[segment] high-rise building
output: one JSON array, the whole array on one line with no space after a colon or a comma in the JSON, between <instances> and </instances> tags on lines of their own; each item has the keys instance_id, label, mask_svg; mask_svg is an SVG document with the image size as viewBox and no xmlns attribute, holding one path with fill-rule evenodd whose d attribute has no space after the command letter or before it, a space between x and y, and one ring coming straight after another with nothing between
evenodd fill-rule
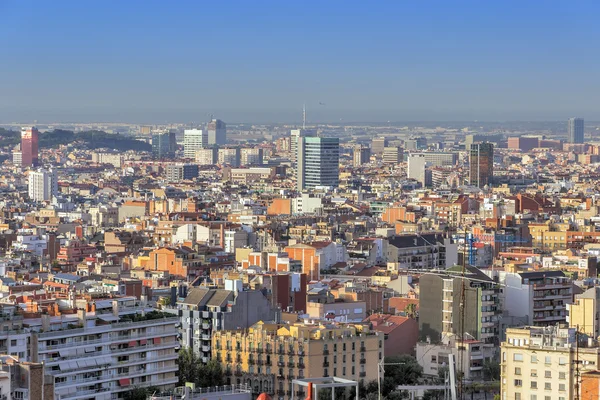
<instances>
[{"instance_id":1,"label":"high-rise building","mask_svg":"<svg viewBox=\"0 0 600 400\"><path fill-rule=\"evenodd\" d=\"M166 177L168 181L175 182L183 180L190 180L194 179L198 177L199 170L198 165L194 164L168 164L166 172Z\"/></svg>"},{"instance_id":2,"label":"high-rise building","mask_svg":"<svg viewBox=\"0 0 600 400\"><path fill-rule=\"evenodd\" d=\"M353 159L353 163L354 167L359 167L365 164L369 163L371 154L371 149L367 147L359 145L355 147L354 146Z\"/></svg>"},{"instance_id":3,"label":"high-rise building","mask_svg":"<svg viewBox=\"0 0 600 400\"><path fill-rule=\"evenodd\" d=\"M430 166L434 167L455 166L458 160L458 154L454 152L421 152L419 153L411 153L411 155L418 155L424 158L424 159Z\"/></svg>"},{"instance_id":4,"label":"high-rise building","mask_svg":"<svg viewBox=\"0 0 600 400\"><path fill-rule=\"evenodd\" d=\"M316 137L316 131L312 130L304 129L297 129L291 130L290 137L290 150L291 160L293 164L296 164L298 159L298 148L299 138L304 137Z\"/></svg>"},{"instance_id":5,"label":"high-rise building","mask_svg":"<svg viewBox=\"0 0 600 400\"><path fill-rule=\"evenodd\" d=\"M56 171L51 169L47 170L41 169L37 171L32 171L29 173L28 184L29 182L28 189L30 200L38 202L52 200L52 197L58 193L57 176Z\"/></svg>"},{"instance_id":6,"label":"high-rise building","mask_svg":"<svg viewBox=\"0 0 600 400\"><path fill-rule=\"evenodd\" d=\"M403 152L401 147L394 146L392 147L385 147L383 151L383 163L388 164L397 164L401 162L402 160Z\"/></svg>"},{"instance_id":7,"label":"high-rise building","mask_svg":"<svg viewBox=\"0 0 600 400\"><path fill-rule=\"evenodd\" d=\"M409 155L408 160L407 176L409 179L413 179L421 183L423 187L430 186L431 184L431 172L426 169L429 165L423 153L414 153Z\"/></svg>"},{"instance_id":8,"label":"high-rise building","mask_svg":"<svg viewBox=\"0 0 600 400\"><path fill-rule=\"evenodd\" d=\"M227 143L226 124L222 121L218 119L212 119L212 121L207 124L208 140L208 145L223 145Z\"/></svg>"},{"instance_id":9,"label":"high-rise building","mask_svg":"<svg viewBox=\"0 0 600 400\"><path fill-rule=\"evenodd\" d=\"M339 184L339 138L311 137L299 137L298 141L297 176L297 186L299 190L321 186L337 187Z\"/></svg>"},{"instance_id":10,"label":"high-rise building","mask_svg":"<svg viewBox=\"0 0 600 400\"><path fill-rule=\"evenodd\" d=\"M232 167L239 167L241 159L241 153L239 148L219 148L218 151L218 163L222 165L228 164Z\"/></svg>"},{"instance_id":11,"label":"high-rise building","mask_svg":"<svg viewBox=\"0 0 600 400\"><path fill-rule=\"evenodd\" d=\"M422 137L417 138L409 139L405 140L405 146L404 146L406 150L422 150L427 148L427 139Z\"/></svg>"},{"instance_id":12,"label":"high-rise building","mask_svg":"<svg viewBox=\"0 0 600 400\"><path fill-rule=\"evenodd\" d=\"M499 325L499 319L502 312L498 306L499 302L498 290L494 281L475 267L467 266L465 273L456 276L462 271L462 267L452 267L447 275L425 275L421 276L420 286L421 290L420 304L419 331L422 336L429 336L431 341L437 342L450 335L457 335L466 334L475 340L479 340L490 346L498 345Z\"/></svg>"},{"instance_id":13,"label":"high-rise building","mask_svg":"<svg viewBox=\"0 0 600 400\"><path fill-rule=\"evenodd\" d=\"M508 137L508 148L510 149L519 150L523 152L528 152L535 148L539 147L539 142L540 138L536 136L522 136L518 137Z\"/></svg>"},{"instance_id":14,"label":"high-rise building","mask_svg":"<svg viewBox=\"0 0 600 400\"><path fill-rule=\"evenodd\" d=\"M469 181L470 185L482 188L491 185L493 182L493 168L494 148L493 144L485 142L486 143L476 143L471 145L470 150L470 172Z\"/></svg>"},{"instance_id":15,"label":"high-rise building","mask_svg":"<svg viewBox=\"0 0 600 400\"><path fill-rule=\"evenodd\" d=\"M241 166L249 166L253 165L255 166L259 166L263 164L263 148L242 148L240 153L241 161Z\"/></svg>"},{"instance_id":16,"label":"high-rise building","mask_svg":"<svg viewBox=\"0 0 600 400\"><path fill-rule=\"evenodd\" d=\"M199 165L214 165L218 163L218 150L215 146L214 148L200 149L196 150L195 157L195 162Z\"/></svg>"},{"instance_id":17,"label":"high-rise building","mask_svg":"<svg viewBox=\"0 0 600 400\"><path fill-rule=\"evenodd\" d=\"M568 139L569 143L584 143L584 118L570 118L568 121Z\"/></svg>"},{"instance_id":18,"label":"high-rise building","mask_svg":"<svg viewBox=\"0 0 600 400\"><path fill-rule=\"evenodd\" d=\"M39 131L34 127L23 127L21 130L21 165L27 167L34 167L38 166L38 151Z\"/></svg>"},{"instance_id":19,"label":"high-rise building","mask_svg":"<svg viewBox=\"0 0 600 400\"><path fill-rule=\"evenodd\" d=\"M373 155L379 155L383 154L384 150L384 148L388 146L388 142L386 138L382 137L378 138L376 138L372 139L371 146L371 151Z\"/></svg>"},{"instance_id":20,"label":"high-rise building","mask_svg":"<svg viewBox=\"0 0 600 400\"><path fill-rule=\"evenodd\" d=\"M175 156L176 146L177 148L176 139L176 135L174 131L158 131L152 133L152 149L153 157L157 159L173 158Z\"/></svg>"},{"instance_id":21,"label":"high-rise building","mask_svg":"<svg viewBox=\"0 0 600 400\"><path fill-rule=\"evenodd\" d=\"M196 129L186 129L184 132L184 158L194 158L197 150L208 146L208 133L206 130Z\"/></svg>"}]
</instances>

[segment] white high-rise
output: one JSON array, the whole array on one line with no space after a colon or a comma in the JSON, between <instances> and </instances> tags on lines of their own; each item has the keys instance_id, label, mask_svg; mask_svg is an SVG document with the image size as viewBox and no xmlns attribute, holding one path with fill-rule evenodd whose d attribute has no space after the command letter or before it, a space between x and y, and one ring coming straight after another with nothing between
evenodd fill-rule
<instances>
[{"instance_id":1,"label":"white high-rise","mask_svg":"<svg viewBox=\"0 0 600 400\"><path fill-rule=\"evenodd\" d=\"M421 183L423 187L427 186L427 176L426 171L428 164L426 157L422 154L418 153L413 153L409 155L408 160L407 176L409 179L413 179Z\"/></svg>"},{"instance_id":2,"label":"white high-rise","mask_svg":"<svg viewBox=\"0 0 600 400\"><path fill-rule=\"evenodd\" d=\"M194 158L197 150L202 149L208 146L208 131L204 130L196 129L186 129L184 132L184 158Z\"/></svg>"},{"instance_id":3,"label":"white high-rise","mask_svg":"<svg viewBox=\"0 0 600 400\"><path fill-rule=\"evenodd\" d=\"M57 174L55 170L50 169L48 170L41 169L29 172L28 189L30 200L39 202L52 200L52 197L58 193L58 187Z\"/></svg>"}]
</instances>

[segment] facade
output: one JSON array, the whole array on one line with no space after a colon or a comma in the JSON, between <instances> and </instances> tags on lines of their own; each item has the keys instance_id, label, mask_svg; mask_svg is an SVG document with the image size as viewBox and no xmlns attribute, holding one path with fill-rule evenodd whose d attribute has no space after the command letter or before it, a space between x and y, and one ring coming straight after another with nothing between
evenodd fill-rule
<instances>
[{"instance_id":1,"label":"facade","mask_svg":"<svg viewBox=\"0 0 600 400\"><path fill-rule=\"evenodd\" d=\"M388 144L388 140L383 137L379 137L381 138L376 138L372 139L371 146L371 152L375 155L382 155L384 151L384 149Z\"/></svg>"},{"instance_id":2,"label":"facade","mask_svg":"<svg viewBox=\"0 0 600 400\"><path fill-rule=\"evenodd\" d=\"M585 398L577 374L582 375L589 371L595 371L598 367L600 360L600 352L596 341L576 343L577 336L574 328L561 328L554 327L535 327L509 328L506 332L506 341L501 344L501 399L536 399L569 400Z\"/></svg>"},{"instance_id":3,"label":"facade","mask_svg":"<svg viewBox=\"0 0 600 400\"><path fill-rule=\"evenodd\" d=\"M592 287L581 294L576 295L573 304L566 304L567 310L567 321L570 327L574 328L578 328L579 331L593 338L598 338L600 335L600 313L599 309L600 303L600 288L596 287Z\"/></svg>"},{"instance_id":4,"label":"facade","mask_svg":"<svg viewBox=\"0 0 600 400\"><path fill-rule=\"evenodd\" d=\"M508 149L519 150L523 152L528 152L535 148L539 147L539 138L536 136L522 136L518 137L512 137L508 138Z\"/></svg>"},{"instance_id":5,"label":"facade","mask_svg":"<svg viewBox=\"0 0 600 400\"><path fill-rule=\"evenodd\" d=\"M298 190L314 188L319 186L338 187L339 183L339 138L309 137L300 137L298 141L297 182Z\"/></svg>"},{"instance_id":6,"label":"facade","mask_svg":"<svg viewBox=\"0 0 600 400\"><path fill-rule=\"evenodd\" d=\"M584 143L584 118L570 118L568 121L568 143Z\"/></svg>"},{"instance_id":7,"label":"facade","mask_svg":"<svg viewBox=\"0 0 600 400\"><path fill-rule=\"evenodd\" d=\"M241 155L241 166L259 166L263 165L263 148L242 148L240 153Z\"/></svg>"},{"instance_id":8,"label":"facade","mask_svg":"<svg viewBox=\"0 0 600 400\"><path fill-rule=\"evenodd\" d=\"M404 145L406 150L422 150L427 148L427 139L422 137L417 138L409 139L405 140Z\"/></svg>"},{"instance_id":9,"label":"facade","mask_svg":"<svg viewBox=\"0 0 600 400\"><path fill-rule=\"evenodd\" d=\"M453 166L457 164L458 160L458 154L455 152L420 152L416 153L410 153L409 157L413 156L417 156L421 157L431 166L436 167L440 167Z\"/></svg>"},{"instance_id":10,"label":"facade","mask_svg":"<svg viewBox=\"0 0 600 400\"><path fill-rule=\"evenodd\" d=\"M92 155L92 162L100 164L108 164L112 165L116 168L121 168L123 161L123 157L120 153L97 152L93 152Z\"/></svg>"},{"instance_id":11,"label":"facade","mask_svg":"<svg viewBox=\"0 0 600 400\"><path fill-rule=\"evenodd\" d=\"M52 197L58 194L58 180L56 171L51 169L47 170L43 169L29 172L28 185L29 198L33 201L39 202L52 200Z\"/></svg>"},{"instance_id":12,"label":"facade","mask_svg":"<svg viewBox=\"0 0 600 400\"><path fill-rule=\"evenodd\" d=\"M370 148L363 146L355 146L353 152L353 163L354 167L359 167L370 162L371 150Z\"/></svg>"},{"instance_id":13,"label":"facade","mask_svg":"<svg viewBox=\"0 0 600 400\"><path fill-rule=\"evenodd\" d=\"M420 279L419 324L419 331L423 340L425 336L433 343L443 342L445 338L452 336L461 337L461 334L479 341L490 347L498 345L499 321L502 311L499 305L499 290L493 280L476 268L467 266L463 278L462 267L451 268L449 274L430 274L422 275Z\"/></svg>"},{"instance_id":14,"label":"facade","mask_svg":"<svg viewBox=\"0 0 600 400\"><path fill-rule=\"evenodd\" d=\"M291 130L290 135L290 157L293 164L296 164L298 159L298 149L299 139L303 137L317 137L316 131L312 130L304 129L294 129L296 130Z\"/></svg>"},{"instance_id":15,"label":"facade","mask_svg":"<svg viewBox=\"0 0 600 400\"><path fill-rule=\"evenodd\" d=\"M408 167L407 176L409 179L413 179L421 183L422 187L431 186L431 179L427 180L427 172L428 162L423 154L410 154L408 157Z\"/></svg>"},{"instance_id":16,"label":"facade","mask_svg":"<svg viewBox=\"0 0 600 400\"><path fill-rule=\"evenodd\" d=\"M247 330L221 331L214 334L213 357L221 362L231 384L247 384L251 386L255 395L261 392L265 392L278 399L289 399L293 396L302 398L307 394L301 390L293 393L292 380L297 379L324 377L336 377L350 379L365 383L377 379L377 368L371 368L384 358L383 338L381 334L371 331L363 325L330 324L326 325L309 324L279 325L259 322Z\"/></svg>"},{"instance_id":17,"label":"facade","mask_svg":"<svg viewBox=\"0 0 600 400\"><path fill-rule=\"evenodd\" d=\"M218 162L218 148L208 148L206 149L202 149L196 150L195 155L195 162L199 165L216 165Z\"/></svg>"},{"instance_id":18,"label":"facade","mask_svg":"<svg viewBox=\"0 0 600 400\"><path fill-rule=\"evenodd\" d=\"M39 131L34 127L23 127L21 130L21 165L25 167L38 167L38 151Z\"/></svg>"},{"instance_id":19,"label":"facade","mask_svg":"<svg viewBox=\"0 0 600 400\"><path fill-rule=\"evenodd\" d=\"M54 378L55 394L62 399L90 399L102 400L121 399L125 393L136 387L155 387L167 389L174 386L178 380L176 373L178 369L176 362L178 343L176 325L178 318L158 316L154 320L151 313L142 318L141 310L135 298L122 298L112 301L108 300L98 301L94 304L95 310L88 314L83 310L79 310L77 317L69 323L80 327L71 329L65 325L54 325L48 315L42 317L42 332L32 334L31 339L32 361L44 363L46 373ZM136 322L122 320L125 315L138 315Z\"/></svg>"},{"instance_id":20,"label":"facade","mask_svg":"<svg viewBox=\"0 0 600 400\"><path fill-rule=\"evenodd\" d=\"M197 150L202 149L208 146L208 132L200 129L185 129L184 132L184 158L195 158Z\"/></svg>"},{"instance_id":21,"label":"facade","mask_svg":"<svg viewBox=\"0 0 600 400\"><path fill-rule=\"evenodd\" d=\"M493 166L494 150L493 144L485 142L487 143L475 143L470 146L469 160L470 166L469 184L481 188L485 186L491 186L493 182L493 176L494 170Z\"/></svg>"},{"instance_id":22,"label":"facade","mask_svg":"<svg viewBox=\"0 0 600 400\"><path fill-rule=\"evenodd\" d=\"M432 233L430 234L406 234L396 235L388 239L387 253L386 257L388 264L388 269L398 270L409 269L417 269L421 270L436 269L445 269L455 264L452 258L453 248L456 253L457 245L448 243L441 234Z\"/></svg>"},{"instance_id":23,"label":"facade","mask_svg":"<svg viewBox=\"0 0 600 400\"><path fill-rule=\"evenodd\" d=\"M175 132L171 131L158 131L152 133L152 154L155 159L165 159L174 158L177 145L176 142L176 136Z\"/></svg>"},{"instance_id":24,"label":"facade","mask_svg":"<svg viewBox=\"0 0 600 400\"><path fill-rule=\"evenodd\" d=\"M219 148L218 151L218 164L223 165L229 165L232 167L236 168L240 166L241 157L240 148Z\"/></svg>"},{"instance_id":25,"label":"facade","mask_svg":"<svg viewBox=\"0 0 600 400\"><path fill-rule=\"evenodd\" d=\"M241 282L235 281L226 281L226 289L216 289L201 287L191 288L185 299L177 304L177 311L181 321L181 342L183 346L192 348L205 364L211 357L211 349L214 348L213 337L220 331L225 330L246 329L259 321L278 321L280 314L280 310L272 306L268 300L261 291L241 291Z\"/></svg>"},{"instance_id":26,"label":"facade","mask_svg":"<svg viewBox=\"0 0 600 400\"><path fill-rule=\"evenodd\" d=\"M166 171L166 177L168 181L175 182L185 180L192 180L198 177L199 170L198 165L192 164L168 164Z\"/></svg>"},{"instance_id":27,"label":"facade","mask_svg":"<svg viewBox=\"0 0 600 400\"><path fill-rule=\"evenodd\" d=\"M231 168L229 172L229 178L232 182L237 183L247 184L253 182L262 180L266 180L274 178L275 174L274 168L258 168Z\"/></svg>"},{"instance_id":28,"label":"facade","mask_svg":"<svg viewBox=\"0 0 600 400\"><path fill-rule=\"evenodd\" d=\"M227 138L226 123L218 119L212 119L212 121L208 123L206 128L208 136L208 145L225 145L227 142Z\"/></svg>"},{"instance_id":29,"label":"facade","mask_svg":"<svg viewBox=\"0 0 600 400\"><path fill-rule=\"evenodd\" d=\"M401 162L402 160L403 152L401 147L385 147L383 151L383 163L388 164L397 164Z\"/></svg>"}]
</instances>

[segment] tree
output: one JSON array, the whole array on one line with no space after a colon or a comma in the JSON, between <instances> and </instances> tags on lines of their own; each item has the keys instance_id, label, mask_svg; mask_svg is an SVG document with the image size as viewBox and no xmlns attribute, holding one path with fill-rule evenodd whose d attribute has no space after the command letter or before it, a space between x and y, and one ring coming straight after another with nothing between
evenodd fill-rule
<instances>
[{"instance_id":1,"label":"tree","mask_svg":"<svg viewBox=\"0 0 600 400\"><path fill-rule=\"evenodd\" d=\"M157 389L153 387L141 388L143 387L135 387L123 394L123 400L145 400L154 393L157 392Z\"/></svg>"},{"instance_id":2,"label":"tree","mask_svg":"<svg viewBox=\"0 0 600 400\"><path fill-rule=\"evenodd\" d=\"M224 383L224 374L222 366L217 360L211 359L208 363L204 365L200 365L198 372L198 379L196 382L197 386L201 387L205 387L222 386Z\"/></svg>"},{"instance_id":3,"label":"tree","mask_svg":"<svg viewBox=\"0 0 600 400\"><path fill-rule=\"evenodd\" d=\"M383 381L381 387L382 395L386 396L395 390L398 385L413 385L417 384L422 376L423 370L416 360L416 359L408 355L400 355L402 356L386 357L384 360L384 364L395 364L393 365L385 365L385 372Z\"/></svg>"},{"instance_id":4,"label":"tree","mask_svg":"<svg viewBox=\"0 0 600 400\"><path fill-rule=\"evenodd\" d=\"M416 304L412 303L411 303L406 306L404 311L406 315L407 316L414 319L415 318L417 317L417 309Z\"/></svg>"},{"instance_id":5,"label":"tree","mask_svg":"<svg viewBox=\"0 0 600 400\"><path fill-rule=\"evenodd\" d=\"M194 352L190 347L184 347L179 350L178 356L179 378L179 386L184 386L186 382L191 382L196 383L196 378L197 380L200 365L200 361Z\"/></svg>"},{"instance_id":6,"label":"tree","mask_svg":"<svg viewBox=\"0 0 600 400\"><path fill-rule=\"evenodd\" d=\"M489 381L496 381L500 380L501 371L500 366L498 362L494 360L489 360L484 363L483 368L484 380Z\"/></svg>"}]
</instances>

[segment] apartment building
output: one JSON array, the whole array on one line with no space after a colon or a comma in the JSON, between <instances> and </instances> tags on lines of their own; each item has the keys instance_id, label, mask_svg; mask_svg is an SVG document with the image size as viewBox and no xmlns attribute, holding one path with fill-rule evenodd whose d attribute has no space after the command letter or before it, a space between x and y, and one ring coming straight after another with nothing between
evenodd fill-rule
<instances>
[{"instance_id":1,"label":"apartment building","mask_svg":"<svg viewBox=\"0 0 600 400\"><path fill-rule=\"evenodd\" d=\"M596 371L600 361L600 350L595 340L576 342L577 336L574 328L560 328L556 326L550 327L536 327L508 328L506 334L506 341L501 344L501 399L571 400L579 398L583 395L577 373L582 374L588 371ZM575 391L579 386L579 392Z\"/></svg>"},{"instance_id":2,"label":"apartment building","mask_svg":"<svg viewBox=\"0 0 600 400\"><path fill-rule=\"evenodd\" d=\"M217 289L202 287L195 287L191 289L183 301L178 302L176 310L168 310L179 315L181 322L181 342L183 346L190 347L200 356L202 361L206 363L211 358L212 333L222 330L245 329L259 321L277 321L280 316L280 310L272 305L261 291L241 290L241 281L225 280L225 289Z\"/></svg>"},{"instance_id":3,"label":"apartment building","mask_svg":"<svg viewBox=\"0 0 600 400\"><path fill-rule=\"evenodd\" d=\"M261 321L255 324L247 330L221 331L214 333L213 357L222 363L229 383L236 384L249 384L255 394L266 392L282 400L292 398L292 381L298 379L332 376L366 382L377 380L377 369L372 367L384 358L383 335L369 330L366 326L360 325L333 324L323 325L298 323L291 325L268 324ZM293 395L303 397L307 394L298 390Z\"/></svg>"},{"instance_id":4,"label":"apartment building","mask_svg":"<svg viewBox=\"0 0 600 400\"><path fill-rule=\"evenodd\" d=\"M44 315L39 319L31 322L29 327L32 331L30 347L32 361L44 363L46 373L53 377L56 396L61 399L88 400L104 400L121 399L125 393L136 387L156 387L162 389L173 387L177 382L177 350L179 346L176 324L180 321L175 317L170 317L146 307L133 297L126 297L113 300L101 300L94 302L91 311L79 310L77 315L67 315L55 317Z\"/></svg>"},{"instance_id":5,"label":"apartment building","mask_svg":"<svg viewBox=\"0 0 600 400\"><path fill-rule=\"evenodd\" d=\"M600 335L600 312L599 308L600 304L600 287L593 287L580 294L576 295L573 304L566 304L567 310L566 320L570 327L574 328L578 328L579 331L593 338L598 338Z\"/></svg>"},{"instance_id":6,"label":"apartment building","mask_svg":"<svg viewBox=\"0 0 600 400\"><path fill-rule=\"evenodd\" d=\"M392 236L388 239L387 254L387 259L388 263L393 263L396 269L444 269L453 265L458 261L452 254L456 255L456 244L452 244L440 234L436 233L426 234L405 234ZM454 252L448 251L447 247L454 248Z\"/></svg>"}]
</instances>

